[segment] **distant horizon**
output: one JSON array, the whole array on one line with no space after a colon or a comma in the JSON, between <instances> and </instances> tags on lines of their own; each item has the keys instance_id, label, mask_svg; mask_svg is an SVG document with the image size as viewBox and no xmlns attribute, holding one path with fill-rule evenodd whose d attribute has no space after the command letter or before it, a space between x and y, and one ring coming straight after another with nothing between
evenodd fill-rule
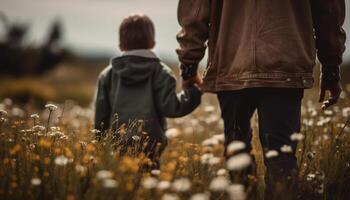
<instances>
[{"instance_id":1,"label":"distant horizon","mask_svg":"<svg viewBox=\"0 0 350 200\"><path fill-rule=\"evenodd\" d=\"M61 20L64 28L64 45L77 52L83 54L99 53L115 55L120 53L118 46L118 28L123 18L131 13L144 13L150 16L154 22L156 27L156 40L157 44L155 50L158 54L169 57L176 58L175 50L177 47L176 35L180 28L178 24L176 15L177 1L157 0L149 0L145 3L139 0L130 0L127 2L120 0L63 0L59 1L49 0L33 0L29 3L24 3L20 0L1 0L0 5L3 13L8 16L9 20L27 23L31 25L30 29L29 38L30 42L34 44L39 44L45 37L47 33L47 29L52 21L58 18ZM0 25L0 32L3 27Z\"/></svg>"},{"instance_id":2,"label":"distant horizon","mask_svg":"<svg viewBox=\"0 0 350 200\"><path fill-rule=\"evenodd\" d=\"M62 21L64 31L64 46L81 55L106 55L110 56L117 55L121 53L118 48L118 27L124 17L131 13L137 13L141 12L150 16L154 21L156 28L156 40L157 44L154 51L163 58L173 61L177 61L175 50L178 46L176 39L176 35L180 28L177 21L176 11L178 1L170 0L147 0L147 2L140 0L63 0L59 1L51 0L33 0L24 3L23 0L1 0L0 4L1 12L5 14L11 22L15 22L28 23L30 27L28 38L29 42L37 46L46 38L47 30L52 21L58 18ZM348 7L349 14L347 17L345 28L349 36L350 20L350 7ZM350 61L350 49L346 49L344 57L344 61ZM4 27L0 25L0 34L3 34ZM348 39L347 44L350 48L350 42Z\"/></svg>"}]
</instances>

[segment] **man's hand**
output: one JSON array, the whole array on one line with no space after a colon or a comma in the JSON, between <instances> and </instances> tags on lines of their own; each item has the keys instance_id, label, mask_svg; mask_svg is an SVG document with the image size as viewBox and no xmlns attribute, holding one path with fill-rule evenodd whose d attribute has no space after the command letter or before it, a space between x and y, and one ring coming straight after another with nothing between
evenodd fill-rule
<instances>
[{"instance_id":1,"label":"man's hand","mask_svg":"<svg viewBox=\"0 0 350 200\"><path fill-rule=\"evenodd\" d=\"M196 84L199 88L203 83L203 81L199 73L197 73L197 75L189 79L185 80L182 81L182 86L184 89L187 88L191 87L191 86Z\"/></svg>"},{"instance_id":2,"label":"man's hand","mask_svg":"<svg viewBox=\"0 0 350 200\"><path fill-rule=\"evenodd\" d=\"M322 103L322 109L326 109L337 103L341 94L342 90L341 86L339 82L332 82L322 81L321 79L320 90L320 95L319 102ZM329 99L327 100L325 100L327 90L328 92L329 90Z\"/></svg>"}]
</instances>

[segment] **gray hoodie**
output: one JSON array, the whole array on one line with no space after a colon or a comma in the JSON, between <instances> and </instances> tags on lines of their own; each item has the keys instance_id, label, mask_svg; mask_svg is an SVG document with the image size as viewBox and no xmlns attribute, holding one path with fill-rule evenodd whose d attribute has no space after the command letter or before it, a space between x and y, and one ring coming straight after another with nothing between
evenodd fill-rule
<instances>
[{"instance_id":1,"label":"gray hoodie","mask_svg":"<svg viewBox=\"0 0 350 200\"><path fill-rule=\"evenodd\" d=\"M115 119L115 114L118 114L118 122L119 126L122 124L130 125L132 121L143 121L143 130L149 134L150 138L159 141L164 141L165 138L164 133L166 129L166 117L171 118L182 117L192 112L200 104L201 98L201 92L194 86L182 91L178 95L176 92L176 79L171 69L160 61L152 51L148 50L136 50L125 53L123 56L112 59L111 63L99 76L95 103L95 129L104 130L111 127L112 123Z\"/></svg>"}]
</instances>

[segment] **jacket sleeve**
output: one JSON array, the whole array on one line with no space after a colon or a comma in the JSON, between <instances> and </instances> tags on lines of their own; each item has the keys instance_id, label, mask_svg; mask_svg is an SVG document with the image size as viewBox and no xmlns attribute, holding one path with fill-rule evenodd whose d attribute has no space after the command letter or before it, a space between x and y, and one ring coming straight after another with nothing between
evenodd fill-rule
<instances>
[{"instance_id":1,"label":"jacket sleeve","mask_svg":"<svg viewBox=\"0 0 350 200\"><path fill-rule=\"evenodd\" d=\"M180 62L185 66L196 65L201 61L205 54L207 46L207 42L209 34L210 8L210 0L180 0L178 7L178 20L181 27L181 31L177 34L177 39L179 43L179 48L177 49L177 53L179 57Z\"/></svg>"},{"instance_id":2,"label":"jacket sleeve","mask_svg":"<svg viewBox=\"0 0 350 200\"><path fill-rule=\"evenodd\" d=\"M109 102L107 86L104 83L103 76L101 76L98 81L96 93L95 98L95 115L94 119L95 127L98 130L103 131L109 128L109 124L111 112L110 102Z\"/></svg>"},{"instance_id":3,"label":"jacket sleeve","mask_svg":"<svg viewBox=\"0 0 350 200\"><path fill-rule=\"evenodd\" d=\"M311 5L314 24L315 33L316 41L316 46L318 58L322 65L322 73L326 76L336 72L339 77L339 66L342 62L342 57L345 50L345 46L346 36L343 26L345 19L345 0L311 0Z\"/></svg>"},{"instance_id":4,"label":"jacket sleeve","mask_svg":"<svg viewBox=\"0 0 350 200\"><path fill-rule=\"evenodd\" d=\"M197 87L193 86L185 90L184 90L177 94L176 91L176 79L169 69L163 69L156 75L155 84L154 82L155 88L157 109L164 117L173 118L185 116L193 111L197 108L201 101L201 96L202 94Z\"/></svg>"}]
</instances>

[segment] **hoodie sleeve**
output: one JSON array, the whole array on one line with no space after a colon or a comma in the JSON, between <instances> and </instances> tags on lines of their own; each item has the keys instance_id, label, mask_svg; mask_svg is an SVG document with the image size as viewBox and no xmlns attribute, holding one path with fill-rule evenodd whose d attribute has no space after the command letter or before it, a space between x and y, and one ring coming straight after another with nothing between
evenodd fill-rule
<instances>
[{"instance_id":1,"label":"hoodie sleeve","mask_svg":"<svg viewBox=\"0 0 350 200\"><path fill-rule=\"evenodd\" d=\"M323 75L332 79L339 82L339 66L342 62L342 56L345 50L345 44L346 36L343 26L345 18L345 0L312 0L311 5L315 31L316 43L317 52L318 58L322 65L322 71Z\"/></svg>"},{"instance_id":2,"label":"hoodie sleeve","mask_svg":"<svg viewBox=\"0 0 350 200\"><path fill-rule=\"evenodd\" d=\"M94 119L95 127L98 130L103 131L109 128L109 122L111 113L111 109L109 100L108 95L108 89L106 84L105 83L104 78L105 80L105 75L101 75L99 78L97 85L96 93L95 98L95 115Z\"/></svg>"},{"instance_id":3,"label":"hoodie sleeve","mask_svg":"<svg viewBox=\"0 0 350 200\"><path fill-rule=\"evenodd\" d=\"M199 105L201 101L201 97L202 93L200 91L197 87L193 86L185 90L184 90L177 94L176 91L176 78L168 67L164 67L156 76L154 85L155 83L156 100L158 109L161 114L166 117L171 118L181 117L186 115L194 111Z\"/></svg>"}]
</instances>

